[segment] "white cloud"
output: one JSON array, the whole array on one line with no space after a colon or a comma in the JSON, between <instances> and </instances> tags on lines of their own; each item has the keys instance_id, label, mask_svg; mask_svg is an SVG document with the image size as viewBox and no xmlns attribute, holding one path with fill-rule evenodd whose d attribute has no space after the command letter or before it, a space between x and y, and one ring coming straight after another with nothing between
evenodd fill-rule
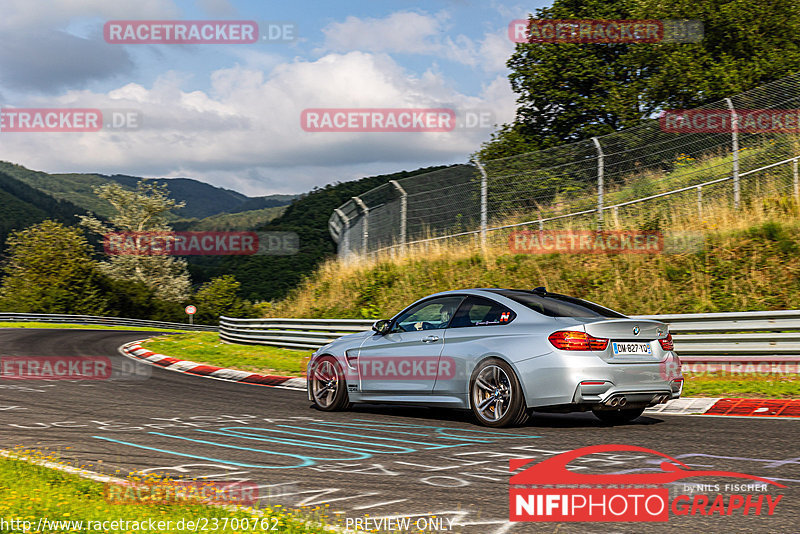
<instances>
[{"instance_id":1,"label":"white cloud","mask_svg":"<svg viewBox=\"0 0 800 534\"><path fill-rule=\"evenodd\" d=\"M481 40L475 40L461 33L454 33L454 28L448 22L449 16L444 12L431 15L412 12L395 12L383 18L358 18L350 15L344 22L331 23L322 30L326 38L324 46L320 51L346 52L357 50L375 52L415 54L440 57L457 63L480 68L487 72L505 72L505 63L514 49L514 44L508 39L505 28L499 28L495 31L486 32Z\"/></svg>"},{"instance_id":2,"label":"white cloud","mask_svg":"<svg viewBox=\"0 0 800 534\"><path fill-rule=\"evenodd\" d=\"M425 54L439 48L438 35L442 30L440 20L433 16L410 12L396 12L382 19L348 16L344 22L334 22L321 30L326 37L325 44L327 50L338 52L345 52L356 50L375 52L383 52Z\"/></svg>"},{"instance_id":3,"label":"white cloud","mask_svg":"<svg viewBox=\"0 0 800 534\"><path fill-rule=\"evenodd\" d=\"M491 134L491 129L461 129L439 133L309 133L300 129L301 110L314 107L346 108L351 107L452 107L458 112L468 109L493 112L495 122L502 123L513 119L514 96L502 74L483 88L479 96L467 96L452 88L442 76L431 70L414 77L387 55L353 52L345 54L329 54L314 61L297 60L276 66L268 76L261 71L240 66L214 71L208 91L186 90L187 79L182 73L168 72L149 87L131 83L105 93L73 90L56 99L32 98L25 105L32 107L94 107L104 109L137 108L143 115L143 127L134 131L112 131L78 134L29 133L1 133L0 158L43 170L95 172L153 176L191 176L252 194L272 192L299 192L340 179L413 168L423 165L462 162Z\"/></svg>"}]
</instances>

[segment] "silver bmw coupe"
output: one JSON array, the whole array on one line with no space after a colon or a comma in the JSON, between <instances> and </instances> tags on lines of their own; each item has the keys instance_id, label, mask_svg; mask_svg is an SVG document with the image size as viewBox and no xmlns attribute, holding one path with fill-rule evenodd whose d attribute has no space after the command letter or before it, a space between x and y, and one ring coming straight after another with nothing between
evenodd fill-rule
<instances>
[{"instance_id":1,"label":"silver bmw coupe","mask_svg":"<svg viewBox=\"0 0 800 534\"><path fill-rule=\"evenodd\" d=\"M376 321L371 331L343 336L314 352L308 366L308 398L323 411L343 410L355 403L386 403L471 409L478 422L492 428L525 423L531 412L555 412L592 411L602 422L623 423L640 417L645 408L680 397L683 385L681 369L667 325L658 321L635 319L585 300L549 292L541 287L531 290L495 289L470 289L438 293L419 300L390 319Z\"/></svg>"}]
</instances>

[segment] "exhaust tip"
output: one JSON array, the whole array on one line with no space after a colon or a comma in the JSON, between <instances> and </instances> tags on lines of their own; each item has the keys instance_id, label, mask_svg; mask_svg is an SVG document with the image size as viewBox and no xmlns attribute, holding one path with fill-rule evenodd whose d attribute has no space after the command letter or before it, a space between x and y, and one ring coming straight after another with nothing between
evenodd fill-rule
<instances>
[{"instance_id":1,"label":"exhaust tip","mask_svg":"<svg viewBox=\"0 0 800 534\"><path fill-rule=\"evenodd\" d=\"M609 405L612 406L617 406L619 402L619 399L615 397L609 401Z\"/></svg>"},{"instance_id":2,"label":"exhaust tip","mask_svg":"<svg viewBox=\"0 0 800 534\"><path fill-rule=\"evenodd\" d=\"M627 404L627 400L624 396L619 399L619 403L618 403L620 407L624 406Z\"/></svg>"}]
</instances>

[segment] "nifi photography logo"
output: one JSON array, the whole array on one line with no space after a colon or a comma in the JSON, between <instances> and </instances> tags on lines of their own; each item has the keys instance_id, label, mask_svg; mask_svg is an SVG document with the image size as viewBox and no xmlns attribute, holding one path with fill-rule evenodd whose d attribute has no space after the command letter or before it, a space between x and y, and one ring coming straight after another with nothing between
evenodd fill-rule
<instances>
[{"instance_id":1,"label":"nifi photography logo","mask_svg":"<svg viewBox=\"0 0 800 534\"><path fill-rule=\"evenodd\" d=\"M785 488L785 486L765 478L738 472L710 470L696 470L665 454L643 447L613 444L584 447L556 455L517 471L536 460L530 459L510 459L510 471L515 474L510 478L510 521L521 522L668 522L671 516L752 516L773 515L784 495L766 493L769 487ZM587 474L567 469L568 463L588 455L620 451L644 452L665 458L660 464L661 472L607 474ZM671 498L669 489L664 485L696 477L707 479L720 477L746 479L748 483L707 484L700 486L709 489L709 494L686 490Z\"/></svg>"}]
</instances>

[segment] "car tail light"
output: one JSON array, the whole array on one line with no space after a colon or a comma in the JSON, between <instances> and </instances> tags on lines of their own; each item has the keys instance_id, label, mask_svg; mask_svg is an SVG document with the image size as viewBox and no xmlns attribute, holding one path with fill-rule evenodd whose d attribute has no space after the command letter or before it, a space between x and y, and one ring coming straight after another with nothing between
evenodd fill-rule
<instances>
[{"instance_id":1,"label":"car tail light","mask_svg":"<svg viewBox=\"0 0 800 534\"><path fill-rule=\"evenodd\" d=\"M671 333L668 333L666 338L658 340L663 350L670 351L674 350L674 346L673 339Z\"/></svg>"},{"instance_id":2,"label":"car tail light","mask_svg":"<svg viewBox=\"0 0 800 534\"><path fill-rule=\"evenodd\" d=\"M552 345L560 350L577 351L601 351L607 349L609 339L596 338L584 332L578 331L558 331L551 334L548 338Z\"/></svg>"}]
</instances>

